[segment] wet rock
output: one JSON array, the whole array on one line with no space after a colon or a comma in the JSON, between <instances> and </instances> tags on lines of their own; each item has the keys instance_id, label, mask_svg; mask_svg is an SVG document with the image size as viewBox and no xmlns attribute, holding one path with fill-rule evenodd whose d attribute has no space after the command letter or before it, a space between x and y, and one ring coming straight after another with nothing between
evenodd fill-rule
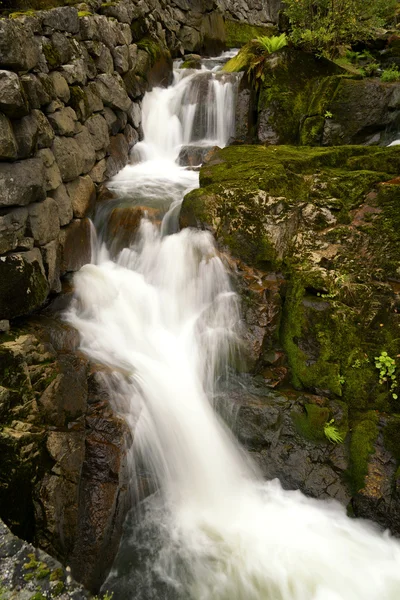
<instances>
[{"instance_id":1,"label":"wet rock","mask_svg":"<svg viewBox=\"0 0 400 600\"><path fill-rule=\"evenodd\" d=\"M45 188L46 186L45 181L44 166L42 160L33 158L11 164L6 163L0 164L0 206L23 206L33 202L38 202L42 200L46 197Z\"/></svg>"},{"instance_id":2,"label":"wet rock","mask_svg":"<svg viewBox=\"0 0 400 600\"><path fill-rule=\"evenodd\" d=\"M78 271L83 265L89 263L91 259L91 234L90 223L88 219L74 219L71 223L61 230L60 237L60 243L62 248L61 269L61 273L72 272Z\"/></svg>"},{"instance_id":3,"label":"wet rock","mask_svg":"<svg viewBox=\"0 0 400 600\"><path fill-rule=\"evenodd\" d=\"M190 146L183 146L179 154L178 161L179 165L186 166L195 167L202 164L205 156L209 153L211 147L203 146Z\"/></svg>"},{"instance_id":4,"label":"wet rock","mask_svg":"<svg viewBox=\"0 0 400 600\"><path fill-rule=\"evenodd\" d=\"M29 113L29 105L28 100L22 87L19 78L17 74L10 71L0 70L0 110L6 115L11 118L21 118Z\"/></svg>"},{"instance_id":5,"label":"wet rock","mask_svg":"<svg viewBox=\"0 0 400 600\"><path fill-rule=\"evenodd\" d=\"M56 239L46 244L41 248L42 258L46 275L50 288L50 292L60 293L62 288L60 280L60 251L58 239Z\"/></svg>"},{"instance_id":6,"label":"wet rock","mask_svg":"<svg viewBox=\"0 0 400 600\"><path fill-rule=\"evenodd\" d=\"M108 154L110 155L107 161L106 177L109 178L117 173L126 165L128 161L129 149L128 144L123 134L118 134L118 135L111 137L110 144L107 150Z\"/></svg>"},{"instance_id":7,"label":"wet rock","mask_svg":"<svg viewBox=\"0 0 400 600\"><path fill-rule=\"evenodd\" d=\"M130 124L136 129L140 126L141 120L141 107L138 103L132 102L128 112L128 119Z\"/></svg>"},{"instance_id":8,"label":"wet rock","mask_svg":"<svg viewBox=\"0 0 400 600\"><path fill-rule=\"evenodd\" d=\"M8 319L27 314L40 307L45 302L48 292L48 284L44 272L42 260L39 249L36 248L28 252L14 253L1 257L0 262L0 317Z\"/></svg>"}]
</instances>

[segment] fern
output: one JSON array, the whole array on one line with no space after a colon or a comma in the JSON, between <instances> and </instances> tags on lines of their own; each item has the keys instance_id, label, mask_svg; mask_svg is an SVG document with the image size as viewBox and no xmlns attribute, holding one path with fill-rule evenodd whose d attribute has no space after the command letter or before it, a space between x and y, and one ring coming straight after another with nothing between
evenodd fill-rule
<instances>
[{"instance_id":1,"label":"fern","mask_svg":"<svg viewBox=\"0 0 400 600\"><path fill-rule=\"evenodd\" d=\"M280 34L282 35L269 37L267 36L263 36L257 37L257 42L261 47L264 50L269 54L270 54L279 50L287 45L287 38L285 33Z\"/></svg>"},{"instance_id":2,"label":"fern","mask_svg":"<svg viewBox=\"0 0 400 600\"><path fill-rule=\"evenodd\" d=\"M326 437L330 442L335 443L343 443L344 439L342 435L339 431L336 426L333 425L334 421L334 419L329 420L331 421L325 423L324 428L324 433Z\"/></svg>"}]
</instances>

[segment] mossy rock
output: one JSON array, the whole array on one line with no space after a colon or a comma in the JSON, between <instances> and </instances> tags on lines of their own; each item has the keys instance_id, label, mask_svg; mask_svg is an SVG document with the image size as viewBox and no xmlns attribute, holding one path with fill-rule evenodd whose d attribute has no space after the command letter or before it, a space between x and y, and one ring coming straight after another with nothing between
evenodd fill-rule
<instances>
[{"instance_id":1,"label":"mossy rock","mask_svg":"<svg viewBox=\"0 0 400 600\"><path fill-rule=\"evenodd\" d=\"M276 32L276 28L272 26L261 26L251 25L245 22L226 19L225 24L226 46L229 48L237 48L242 46L251 40L260 36L273 36Z\"/></svg>"},{"instance_id":2,"label":"mossy rock","mask_svg":"<svg viewBox=\"0 0 400 600\"><path fill-rule=\"evenodd\" d=\"M360 414L353 423L350 445L350 479L354 494L363 488L365 482L365 478L368 472L368 465L370 456L374 451L374 444L378 436L379 431L378 426L378 414L370 410L370 412Z\"/></svg>"},{"instance_id":3,"label":"mossy rock","mask_svg":"<svg viewBox=\"0 0 400 600\"><path fill-rule=\"evenodd\" d=\"M276 146L232 146L215 152L200 171L201 188L191 192L184 198L180 224L212 229L219 244L247 266L265 271L280 271L287 280L282 290L283 302L279 339L288 361L292 383L296 388L342 399L351 411L364 410L397 411L396 402L385 385L380 384L374 358L385 350L392 358L400 354L400 299L391 282L400 279L400 187L394 176L399 171L400 147L386 148L350 146L323 148Z\"/></svg>"}]
</instances>

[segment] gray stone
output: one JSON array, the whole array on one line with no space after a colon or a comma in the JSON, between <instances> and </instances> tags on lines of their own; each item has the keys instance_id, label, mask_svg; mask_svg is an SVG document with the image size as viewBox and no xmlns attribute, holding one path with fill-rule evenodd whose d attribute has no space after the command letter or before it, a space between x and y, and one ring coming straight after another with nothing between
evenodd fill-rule
<instances>
[{"instance_id":1,"label":"gray stone","mask_svg":"<svg viewBox=\"0 0 400 600\"><path fill-rule=\"evenodd\" d=\"M0 163L0 207L9 206L23 206L43 200L46 196L45 191L45 181L44 166L42 160L33 158L11 164L5 163Z\"/></svg>"},{"instance_id":2,"label":"gray stone","mask_svg":"<svg viewBox=\"0 0 400 600\"><path fill-rule=\"evenodd\" d=\"M84 172L84 162L83 151L75 137L56 137L53 143L52 149L61 173L62 178L64 182L73 180Z\"/></svg>"},{"instance_id":3,"label":"gray stone","mask_svg":"<svg viewBox=\"0 0 400 600\"><path fill-rule=\"evenodd\" d=\"M106 179L106 174L107 162L103 157L102 159L98 161L89 173L90 176L94 183L98 184L103 183Z\"/></svg>"},{"instance_id":4,"label":"gray stone","mask_svg":"<svg viewBox=\"0 0 400 600\"><path fill-rule=\"evenodd\" d=\"M89 219L75 219L66 227L61 230L60 235L60 242L62 250L61 261L61 273L72 272L78 271L83 265L91 262L91 229Z\"/></svg>"},{"instance_id":5,"label":"gray stone","mask_svg":"<svg viewBox=\"0 0 400 600\"><path fill-rule=\"evenodd\" d=\"M42 258L47 279L50 287L50 291L57 293L61 292L60 269L60 263L61 255L58 240L53 240L41 248Z\"/></svg>"},{"instance_id":6,"label":"gray stone","mask_svg":"<svg viewBox=\"0 0 400 600\"><path fill-rule=\"evenodd\" d=\"M37 247L27 252L9 254L0 258L0 317L3 319L9 319L20 316L26 315L38 308L43 304L47 297L49 287L45 276L44 269L40 252Z\"/></svg>"},{"instance_id":7,"label":"gray stone","mask_svg":"<svg viewBox=\"0 0 400 600\"><path fill-rule=\"evenodd\" d=\"M178 33L178 37L187 52L193 52L201 48L201 36L199 32L191 27L184 25Z\"/></svg>"},{"instance_id":8,"label":"gray stone","mask_svg":"<svg viewBox=\"0 0 400 600\"><path fill-rule=\"evenodd\" d=\"M104 107L103 101L102 101L98 87L96 82L90 82L84 89L86 96L87 103L88 107L90 113L102 111Z\"/></svg>"},{"instance_id":9,"label":"gray stone","mask_svg":"<svg viewBox=\"0 0 400 600\"><path fill-rule=\"evenodd\" d=\"M76 59L69 64L63 65L61 69L61 73L64 77L69 85L76 84L81 84L85 85L87 80L87 68L84 60L80 58Z\"/></svg>"},{"instance_id":10,"label":"gray stone","mask_svg":"<svg viewBox=\"0 0 400 600\"><path fill-rule=\"evenodd\" d=\"M110 48L117 46L118 28L117 24L108 19L104 16L100 15L94 15L80 18L80 32L82 40L87 40L100 41Z\"/></svg>"},{"instance_id":11,"label":"gray stone","mask_svg":"<svg viewBox=\"0 0 400 600\"><path fill-rule=\"evenodd\" d=\"M95 151L92 140L92 138L87 128L84 125L81 132L75 136L76 141L77 141L83 156L83 169L82 173L88 173L92 168L96 162Z\"/></svg>"},{"instance_id":12,"label":"gray stone","mask_svg":"<svg viewBox=\"0 0 400 600\"><path fill-rule=\"evenodd\" d=\"M78 11L73 7L61 7L48 10L43 12L43 25L51 30L56 30L75 34L79 32L79 24Z\"/></svg>"},{"instance_id":13,"label":"gray stone","mask_svg":"<svg viewBox=\"0 0 400 600\"><path fill-rule=\"evenodd\" d=\"M75 219L76 218L81 218L87 216L95 204L96 198L96 188L90 176L86 175L87 176L80 177L66 185L68 193L71 199Z\"/></svg>"},{"instance_id":14,"label":"gray stone","mask_svg":"<svg viewBox=\"0 0 400 600\"><path fill-rule=\"evenodd\" d=\"M102 9L102 13L108 17L112 17L116 19L121 23L130 24L135 14L135 5L128 0L123 0L120 2L114 4L110 6L105 5Z\"/></svg>"},{"instance_id":15,"label":"gray stone","mask_svg":"<svg viewBox=\"0 0 400 600\"><path fill-rule=\"evenodd\" d=\"M57 203L53 198L49 197L42 202L29 205L28 226L32 236L38 245L44 245L57 238L60 228L58 213Z\"/></svg>"},{"instance_id":16,"label":"gray stone","mask_svg":"<svg viewBox=\"0 0 400 600\"><path fill-rule=\"evenodd\" d=\"M27 116L18 121L14 121L14 132L18 148L18 158L26 158L34 154L37 148L44 148L50 146L54 138L54 133L45 115L40 111L35 109Z\"/></svg>"},{"instance_id":17,"label":"gray stone","mask_svg":"<svg viewBox=\"0 0 400 600\"><path fill-rule=\"evenodd\" d=\"M54 89L56 95L63 103L68 103L70 97L70 93L68 84L65 78L58 71L54 71L49 74L49 78L51 79Z\"/></svg>"},{"instance_id":18,"label":"gray stone","mask_svg":"<svg viewBox=\"0 0 400 600\"><path fill-rule=\"evenodd\" d=\"M128 121L128 117L126 112L118 110L115 112L119 122L119 131L122 131L126 126Z\"/></svg>"},{"instance_id":19,"label":"gray stone","mask_svg":"<svg viewBox=\"0 0 400 600\"><path fill-rule=\"evenodd\" d=\"M119 131L119 121L117 116L111 108L107 107L105 109L104 107L103 115L107 123L109 132L112 135L116 135Z\"/></svg>"},{"instance_id":20,"label":"gray stone","mask_svg":"<svg viewBox=\"0 0 400 600\"><path fill-rule=\"evenodd\" d=\"M129 54L128 45L118 46L113 49L112 53L114 61L115 70L120 74L124 74L128 71L130 67Z\"/></svg>"},{"instance_id":21,"label":"gray stone","mask_svg":"<svg viewBox=\"0 0 400 600\"><path fill-rule=\"evenodd\" d=\"M93 58L96 68L99 73L106 73L111 74L114 70L114 64L111 52L107 46L102 43L98 41L89 41L85 43L89 53Z\"/></svg>"},{"instance_id":22,"label":"gray stone","mask_svg":"<svg viewBox=\"0 0 400 600\"><path fill-rule=\"evenodd\" d=\"M17 208L1 216L0 217L0 254L12 251L19 248L19 242L24 239L27 219L28 215L28 210L25 208Z\"/></svg>"},{"instance_id":23,"label":"gray stone","mask_svg":"<svg viewBox=\"0 0 400 600\"><path fill-rule=\"evenodd\" d=\"M9 320L3 319L1 320L0 321L0 333L7 333L10 329L10 324Z\"/></svg>"},{"instance_id":24,"label":"gray stone","mask_svg":"<svg viewBox=\"0 0 400 600\"><path fill-rule=\"evenodd\" d=\"M49 115L48 119L54 131L57 135L66 136L73 136L75 133L75 125L78 119L75 111L70 107L66 107L62 109L50 115Z\"/></svg>"},{"instance_id":25,"label":"gray stone","mask_svg":"<svg viewBox=\"0 0 400 600\"><path fill-rule=\"evenodd\" d=\"M142 75L146 77L151 67L151 58L148 52L141 49L137 49L137 55L136 64L134 69L135 73Z\"/></svg>"},{"instance_id":26,"label":"gray stone","mask_svg":"<svg viewBox=\"0 0 400 600\"><path fill-rule=\"evenodd\" d=\"M109 178L113 176L121 170L128 162L129 150L128 144L123 134L119 134L112 137L110 143L108 150L108 152L110 155L107 161L106 177Z\"/></svg>"},{"instance_id":27,"label":"gray stone","mask_svg":"<svg viewBox=\"0 0 400 600\"><path fill-rule=\"evenodd\" d=\"M48 148L37 151L36 157L41 158L45 166L46 191L50 191L56 189L61 185L62 181L60 170L55 160L53 152Z\"/></svg>"},{"instance_id":28,"label":"gray stone","mask_svg":"<svg viewBox=\"0 0 400 600\"><path fill-rule=\"evenodd\" d=\"M118 28L118 41L120 44L124 44L128 45L132 43L132 32L130 26L127 24L121 24Z\"/></svg>"},{"instance_id":29,"label":"gray stone","mask_svg":"<svg viewBox=\"0 0 400 600\"><path fill-rule=\"evenodd\" d=\"M13 129L10 120L4 115L0 113L0 160L16 159L18 157L17 148L17 144L16 140L14 136Z\"/></svg>"},{"instance_id":30,"label":"gray stone","mask_svg":"<svg viewBox=\"0 0 400 600\"><path fill-rule=\"evenodd\" d=\"M72 58L74 53L74 49L68 37L64 33L56 32L51 36L51 42L54 49L57 54L60 58L61 64L66 64L70 62Z\"/></svg>"},{"instance_id":31,"label":"gray stone","mask_svg":"<svg viewBox=\"0 0 400 600\"><path fill-rule=\"evenodd\" d=\"M140 126L141 122L141 107L138 103L132 102L132 103L128 111L128 120L131 125L136 129Z\"/></svg>"},{"instance_id":32,"label":"gray stone","mask_svg":"<svg viewBox=\"0 0 400 600\"><path fill-rule=\"evenodd\" d=\"M147 81L141 76L136 73L136 69L132 69L124 75L123 80L126 90L130 98L136 100L143 97L144 93L147 91L148 87Z\"/></svg>"},{"instance_id":33,"label":"gray stone","mask_svg":"<svg viewBox=\"0 0 400 600\"><path fill-rule=\"evenodd\" d=\"M136 44L130 44L128 48L129 54L130 65L130 69L135 69L137 63L138 53L138 49Z\"/></svg>"},{"instance_id":34,"label":"gray stone","mask_svg":"<svg viewBox=\"0 0 400 600\"><path fill-rule=\"evenodd\" d=\"M39 47L31 31L15 20L2 18L0 21L0 64L5 67L17 70L31 70L37 65L39 58Z\"/></svg>"},{"instance_id":35,"label":"gray stone","mask_svg":"<svg viewBox=\"0 0 400 600\"><path fill-rule=\"evenodd\" d=\"M85 124L91 136L94 149L97 151L101 150L105 148L109 145L109 141L108 125L104 117L98 114L92 116L87 120Z\"/></svg>"},{"instance_id":36,"label":"gray stone","mask_svg":"<svg viewBox=\"0 0 400 600\"><path fill-rule=\"evenodd\" d=\"M37 121L38 127L38 136L37 145L38 149L50 147L54 139L54 132L47 118L41 111L37 110L33 110L32 113Z\"/></svg>"},{"instance_id":37,"label":"gray stone","mask_svg":"<svg viewBox=\"0 0 400 600\"><path fill-rule=\"evenodd\" d=\"M21 118L29 113L29 105L28 100L22 87L19 78L17 74L10 71L0 70L0 109L3 113L12 118Z\"/></svg>"},{"instance_id":38,"label":"gray stone","mask_svg":"<svg viewBox=\"0 0 400 600\"><path fill-rule=\"evenodd\" d=\"M56 99L57 100L53 100L49 105L47 105L45 110L46 112L46 114L51 114L58 110L62 109L64 106L64 105L60 100Z\"/></svg>"},{"instance_id":39,"label":"gray stone","mask_svg":"<svg viewBox=\"0 0 400 600\"><path fill-rule=\"evenodd\" d=\"M129 151L139 140L139 136L137 131L129 124L127 124L123 132L128 144L129 148Z\"/></svg>"},{"instance_id":40,"label":"gray stone","mask_svg":"<svg viewBox=\"0 0 400 600\"><path fill-rule=\"evenodd\" d=\"M101 98L104 104L114 109L118 109L126 112L130 107L131 102L124 87L123 81L119 75L115 74L111 75L107 74L100 74L96 80Z\"/></svg>"},{"instance_id":41,"label":"gray stone","mask_svg":"<svg viewBox=\"0 0 400 600\"><path fill-rule=\"evenodd\" d=\"M58 188L49 194L53 197L57 204L58 215L60 223L62 227L68 224L72 220L73 216L73 212L71 199L67 192L65 185L61 184Z\"/></svg>"},{"instance_id":42,"label":"gray stone","mask_svg":"<svg viewBox=\"0 0 400 600\"><path fill-rule=\"evenodd\" d=\"M50 103L53 98L51 93L48 92L53 90L44 83L46 78L52 77L41 73L41 79L35 74L30 73L21 76L20 81L23 89L27 97L28 97L31 108L40 109L42 105Z\"/></svg>"}]
</instances>

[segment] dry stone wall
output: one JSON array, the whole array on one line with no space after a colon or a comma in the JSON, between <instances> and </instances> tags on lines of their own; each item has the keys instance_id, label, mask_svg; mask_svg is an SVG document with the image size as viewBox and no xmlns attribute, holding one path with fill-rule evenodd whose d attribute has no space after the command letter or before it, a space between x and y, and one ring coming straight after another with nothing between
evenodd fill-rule
<instances>
[{"instance_id":1,"label":"dry stone wall","mask_svg":"<svg viewBox=\"0 0 400 600\"><path fill-rule=\"evenodd\" d=\"M95 202L97 188L127 163L130 151L141 137L141 101L145 92L153 85L168 84L172 65L171 56L179 56L186 51L215 52L224 48L224 23L222 14L213 0L176 0L168 3L162 0L146 0L101 4L100 0L90 0L87 4L24 14L0 19L0 331L8 328L10 319L29 314L43 305L50 294L61 292L61 277L80 268L90 258L90 224L88 218Z\"/></svg>"}]
</instances>

